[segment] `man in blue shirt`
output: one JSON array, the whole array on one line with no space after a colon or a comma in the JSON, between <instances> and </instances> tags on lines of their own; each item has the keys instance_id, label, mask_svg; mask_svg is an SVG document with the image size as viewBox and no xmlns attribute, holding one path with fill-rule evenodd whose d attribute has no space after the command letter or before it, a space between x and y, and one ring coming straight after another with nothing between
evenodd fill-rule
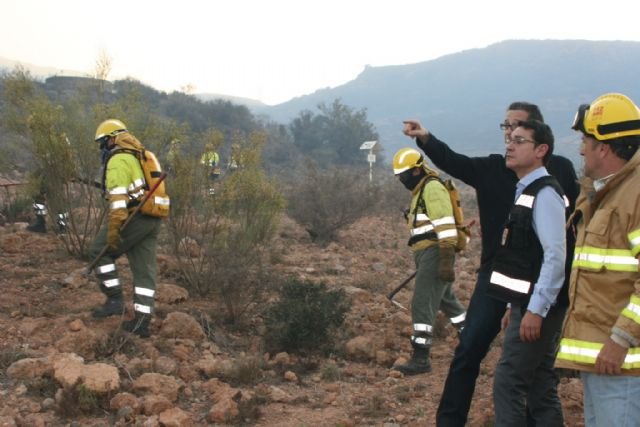
<instances>
[{"instance_id":1,"label":"man in blue shirt","mask_svg":"<svg viewBox=\"0 0 640 427\"><path fill-rule=\"evenodd\" d=\"M500 330L502 317L507 304L486 294L495 253L502 235L502 229L514 200L515 188L518 179L515 173L506 167L504 154L495 154L479 157L470 157L455 151L415 120L406 120L404 124L404 134L415 139L417 144L437 167L475 189L479 212L482 243L481 264L479 268L476 283L468 308L465 327L460 336L444 387L437 413L436 426L441 427L465 427L482 360L486 355L493 340ZM557 178L573 206L579 190L575 171L570 161L562 156L552 155L547 166L548 171ZM544 120L537 105L526 102L513 102L508 106L504 120L500 125L505 140L509 139L520 120ZM573 256L573 236L568 232L567 258L571 260ZM559 296L559 305L568 305L566 284ZM571 262L565 264L565 271L570 271Z\"/></svg>"},{"instance_id":2,"label":"man in blue shirt","mask_svg":"<svg viewBox=\"0 0 640 427\"><path fill-rule=\"evenodd\" d=\"M547 427L563 426L562 408L557 393L557 377L552 369L566 307L555 303L564 283L566 250L565 227L565 210L568 205L562 189L555 178L550 176L545 165L553 150L554 140L550 128L541 121L521 121L506 141L505 163L507 167L515 172L519 180L516 186L515 201L511 209L494 261L488 290L488 294L511 304L501 322L505 335L502 355L496 369L494 385L495 426L522 426L527 424L527 409L535 424Z\"/></svg>"}]
</instances>

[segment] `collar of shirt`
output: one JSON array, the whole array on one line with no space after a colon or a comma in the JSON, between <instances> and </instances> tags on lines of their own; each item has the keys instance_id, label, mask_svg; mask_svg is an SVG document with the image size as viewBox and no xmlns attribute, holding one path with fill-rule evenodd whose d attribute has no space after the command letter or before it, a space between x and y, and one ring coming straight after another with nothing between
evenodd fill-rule
<instances>
[{"instance_id":1,"label":"collar of shirt","mask_svg":"<svg viewBox=\"0 0 640 427\"><path fill-rule=\"evenodd\" d=\"M549 175L548 171L547 171L546 167L542 166L532 171L519 180L516 185L516 189L515 200L519 197L527 186L539 178L545 176Z\"/></svg>"},{"instance_id":2,"label":"collar of shirt","mask_svg":"<svg viewBox=\"0 0 640 427\"><path fill-rule=\"evenodd\" d=\"M593 181L593 185L596 192L603 188L606 184L608 180L614 176L616 174L611 174L607 176L600 179L596 180Z\"/></svg>"}]
</instances>

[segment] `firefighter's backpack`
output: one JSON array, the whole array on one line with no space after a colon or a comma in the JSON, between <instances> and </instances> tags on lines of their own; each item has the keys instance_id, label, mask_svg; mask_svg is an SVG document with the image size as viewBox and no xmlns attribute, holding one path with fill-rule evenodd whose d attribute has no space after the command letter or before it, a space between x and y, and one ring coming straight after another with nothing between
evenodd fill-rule
<instances>
[{"instance_id":1,"label":"firefighter's backpack","mask_svg":"<svg viewBox=\"0 0 640 427\"><path fill-rule=\"evenodd\" d=\"M162 175L162 169L158 160L154 153L148 150L144 149L140 151L128 149L118 149L116 153L126 152L135 156L139 161L145 178L144 197L150 192ZM140 213L148 216L164 218L169 216L170 210L170 198L166 191L164 179L147 199L140 209Z\"/></svg>"}]
</instances>

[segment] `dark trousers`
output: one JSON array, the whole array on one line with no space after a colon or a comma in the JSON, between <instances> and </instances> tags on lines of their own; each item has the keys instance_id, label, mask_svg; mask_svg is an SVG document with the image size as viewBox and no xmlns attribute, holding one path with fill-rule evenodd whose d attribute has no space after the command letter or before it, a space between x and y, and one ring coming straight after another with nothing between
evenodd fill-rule
<instances>
[{"instance_id":1,"label":"dark trousers","mask_svg":"<svg viewBox=\"0 0 640 427\"><path fill-rule=\"evenodd\" d=\"M455 351L444 387L437 413L436 424L440 427L464 427L474 392L476 380L478 376L481 362L486 355L493 340L500 330L501 324L501 319L505 312L506 304L486 295L486 290L489 284L490 268L486 267L479 271L475 288L469 304L466 316L465 326L460 337L460 341Z\"/></svg>"},{"instance_id":2,"label":"dark trousers","mask_svg":"<svg viewBox=\"0 0 640 427\"><path fill-rule=\"evenodd\" d=\"M116 259L126 253L129 263L129 267L132 273L134 285L134 310L149 314L153 313L155 296L157 269L156 252L157 241L162 219L143 215L138 213L131 220L125 229L120 232L121 242L116 251L107 251L97 263L96 271L105 266L114 266L108 273L102 274L98 273L97 276L100 281L100 290L109 297L122 295L122 287L119 282L118 274L115 265ZM95 258L107 243L107 233L108 227L106 223L99 232L89 248L90 257ZM105 286L107 282L112 286Z\"/></svg>"},{"instance_id":3,"label":"dark trousers","mask_svg":"<svg viewBox=\"0 0 640 427\"><path fill-rule=\"evenodd\" d=\"M514 305L512 308L507 329L506 328L502 355L497 367L494 379L494 389L495 427L517 427L527 425L550 427L560 427L564 426L562 409L557 392L558 378L553 368L566 308L553 306L543 321L539 340L524 343L520 338L520 327L526 308Z\"/></svg>"},{"instance_id":4,"label":"dark trousers","mask_svg":"<svg viewBox=\"0 0 640 427\"><path fill-rule=\"evenodd\" d=\"M464 306L459 301L455 295L452 288L452 282L445 282L440 279L438 272L440 253L439 246L435 245L414 253L416 268L415 288L411 304L412 322L415 324L426 324L433 327L439 308L449 319L459 316L465 312Z\"/></svg>"}]
</instances>

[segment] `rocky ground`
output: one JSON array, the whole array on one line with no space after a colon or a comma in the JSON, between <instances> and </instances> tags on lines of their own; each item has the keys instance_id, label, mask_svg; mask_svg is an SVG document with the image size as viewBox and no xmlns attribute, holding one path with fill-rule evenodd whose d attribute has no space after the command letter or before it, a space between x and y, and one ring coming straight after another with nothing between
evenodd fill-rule
<instances>
[{"instance_id":1,"label":"rocky ground","mask_svg":"<svg viewBox=\"0 0 640 427\"><path fill-rule=\"evenodd\" d=\"M456 341L455 331L441 318L432 352L433 373L405 378L391 367L409 357L411 322L407 312L389 302L385 294L412 272L412 260L405 244L405 230L398 218L377 217L363 219L342 232L338 241L325 247L315 246L294 222L284 219L276 244L281 250L277 268L280 273L344 289L354 302L344 325L344 352L325 358L303 359L287 353L265 354L261 349L261 340L255 328L226 328L209 322L212 302L195 298L173 281L172 258L160 247L160 270L157 311L150 338L142 339L115 332L120 319L94 320L89 315L90 308L104 301L95 281L82 276L87 263L69 256L54 233L34 234L24 230L25 224L8 224L0 229L0 426L126 426L252 425L268 427L337 426L434 426L434 416ZM495 364L500 354L500 336L482 365L468 426L492 426L493 414L491 391ZM469 250L457 259L456 292L466 306L472 289L480 255L477 237ZM560 387L566 426L583 426L580 380L563 377ZM397 300L408 308L412 287L398 293ZM125 259L118 261L124 283L131 284ZM129 302L132 289L126 289Z\"/></svg>"}]
</instances>

